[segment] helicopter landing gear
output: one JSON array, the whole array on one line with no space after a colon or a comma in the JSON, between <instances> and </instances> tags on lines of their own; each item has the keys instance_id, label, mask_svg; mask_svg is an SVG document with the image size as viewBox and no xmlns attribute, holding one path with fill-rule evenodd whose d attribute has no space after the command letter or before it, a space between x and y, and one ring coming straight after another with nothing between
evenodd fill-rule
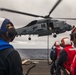
<instances>
[{"instance_id":1,"label":"helicopter landing gear","mask_svg":"<svg viewBox=\"0 0 76 75\"><path fill-rule=\"evenodd\" d=\"M54 32L53 37L56 38L57 36L56 32L55 34Z\"/></svg>"},{"instance_id":2,"label":"helicopter landing gear","mask_svg":"<svg viewBox=\"0 0 76 75\"><path fill-rule=\"evenodd\" d=\"M30 34L28 40L31 40Z\"/></svg>"}]
</instances>

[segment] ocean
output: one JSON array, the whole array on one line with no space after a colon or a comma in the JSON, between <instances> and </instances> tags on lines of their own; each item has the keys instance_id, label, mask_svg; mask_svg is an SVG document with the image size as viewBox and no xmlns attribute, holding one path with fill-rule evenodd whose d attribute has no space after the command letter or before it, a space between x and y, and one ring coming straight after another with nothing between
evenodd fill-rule
<instances>
[{"instance_id":1,"label":"ocean","mask_svg":"<svg viewBox=\"0 0 76 75\"><path fill-rule=\"evenodd\" d=\"M46 59L50 58L50 53L51 49L16 49L19 53L22 59Z\"/></svg>"}]
</instances>

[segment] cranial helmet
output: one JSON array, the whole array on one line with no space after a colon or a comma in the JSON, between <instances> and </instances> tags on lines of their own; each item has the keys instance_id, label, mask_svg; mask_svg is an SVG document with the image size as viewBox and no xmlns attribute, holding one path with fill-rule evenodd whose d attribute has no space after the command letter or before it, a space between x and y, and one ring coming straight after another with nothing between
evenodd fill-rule
<instances>
[{"instance_id":1,"label":"cranial helmet","mask_svg":"<svg viewBox=\"0 0 76 75\"><path fill-rule=\"evenodd\" d=\"M64 37L66 38L62 38L61 42L62 46L71 45L72 43L68 37Z\"/></svg>"},{"instance_id":2,"label":"cranial helmet","mask_svg":"<svg viewBox=\"0 0 76 75\"><path fill-rule=\"evenodd\" d=\"M0 35L5 35L6 34L8 38L12 38L13 39L16 35L17 33L12 22L8 19L4 18L0 18ZM9 24L10 24L10 25L9 26ZM8 25L8 26L7 27L7 25Z\"/></svg>"},{"instance_id":3,"label":"cranial helmet","mask_svg":"<svg viewBox=\"0 0 76 75\"><path fill-rule=\"evenodd\" d=\"M60 46L60 42L58 41L57 40L54 44L54 46Z\"/></svg>"},{"instance_id":4,"label":"cranial helmet","mask_svg":"<svg viewBox=\"0 0 76 75\"><path fill-rule=\"evenodd\" d=\"M0 31L4 33L7 31L6 25L9 24L11 24L13 27L13 23L9 20L10 19L0 18Z\"/></svg>"}]
</instances>

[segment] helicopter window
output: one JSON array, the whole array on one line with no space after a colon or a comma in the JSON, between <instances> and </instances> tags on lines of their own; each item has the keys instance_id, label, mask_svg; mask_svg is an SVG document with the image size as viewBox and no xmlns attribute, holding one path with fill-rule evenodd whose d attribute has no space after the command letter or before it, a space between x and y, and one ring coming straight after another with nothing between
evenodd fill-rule
<instances>
[{"instance_id":1,"label":"helicopter window","mask_svg":"<svg viewBox=\"0 0 76 75\"><path fill-rule=\"evenodd\" d=\"M41 24L41 27L46 27L45 24Z\"/></svg>"},{"instance_id":2,"label":"helicopter window","mask_svg":"<svg viewBox=\"0 0 76 75\"><path fill-rule=\"evenodd\" d=\"M54 29L54 26L52 21L51 23L49 23L47 27L48 27L48 30L51 26L51 29Z\"/></svg>"},{"instance_id":3,"label":"helicopter window","mask_svg":"<svg viewBox=\"0 0 76 75\"><path fill-rule=\"evenodd\" d=\"M63 24L66 24L65 21L62 21Z\"/></svg>"},{"instance_id":4,"label":"helicopter window","mask_svg":"<svg viewBox=\"0 0 76 75\"><path fill-rule=\"evenodd\" d=\"M26 26L26 27L31 26L37 23L37 20L35 20L31 22L27 25Z\"/></svg>"}]
</instances>

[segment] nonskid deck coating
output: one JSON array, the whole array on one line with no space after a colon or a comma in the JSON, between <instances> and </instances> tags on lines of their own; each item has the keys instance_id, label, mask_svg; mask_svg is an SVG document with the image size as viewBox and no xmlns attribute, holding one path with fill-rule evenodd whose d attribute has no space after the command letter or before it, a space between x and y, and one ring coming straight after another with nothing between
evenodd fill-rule
<instances>
[{"instance_id":1,"label":"nonskid deck coating","mask_svg":"<svg viewBox=\"0 0 76 75\"><path fill-rule=\"evenodd\" d=\"M49 65L47 60L35 60L31 61L33 62L37 65L31 69L30 69L29 73L28 71L30 67L31 67L35 64L23 65L22 64L23 70L24 75L27 75L25 74L29 75L51 75L50 72L50 65ZM26 73L28 72L28 74ZM51 62L50 61L50 63L51 63Z\"/></svg>"}]
</instances>

